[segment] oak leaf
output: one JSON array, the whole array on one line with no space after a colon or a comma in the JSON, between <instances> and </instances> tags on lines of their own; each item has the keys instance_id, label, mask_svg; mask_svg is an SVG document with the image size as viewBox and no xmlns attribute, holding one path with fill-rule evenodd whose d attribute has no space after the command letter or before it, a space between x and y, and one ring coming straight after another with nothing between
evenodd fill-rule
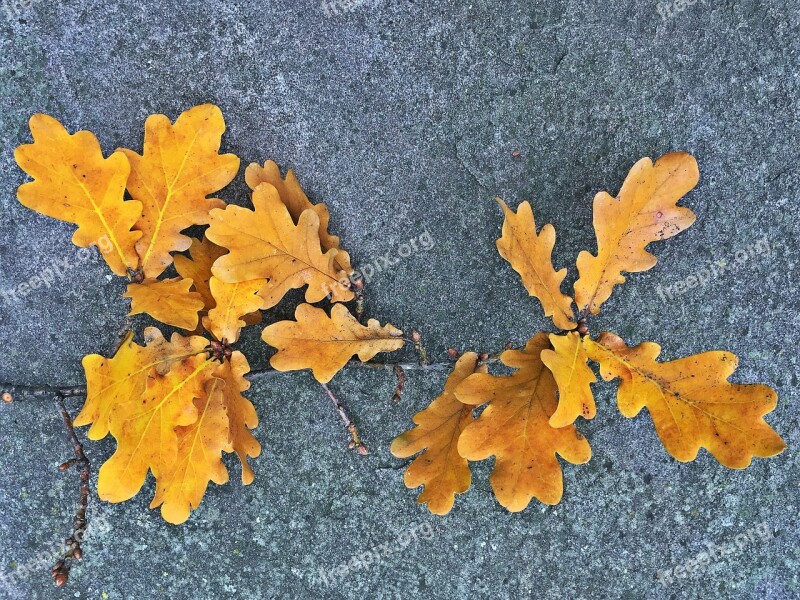
<instances>
[{"instance_id":1,"label":"oak leaf","mask_svg":"<svg viewBox=\"0 0 800 600\"><path fill-rule=\"evenodd\" d=\"M188 256L177 254L173 257L175 269L182 279L192 279L192 290L199 293L204 303L204 314L216 305L210 286L210 280L212 276L212 267L217 258L227 253L226 249L219 247L204 237L200 239L192 238Z\"/></svg>"},{"instance_id":2,"label":"oak leaf","mask_svg":"<svg viewBox=\"0 0 800 600\"><path fill-rule=\"evenodd\" d=\"M256 294L263 288L264 279L258 279L237 283L226 283L213 276L210 281L210 289L215 301L215 305L202 320L204 328L218 340L230 343L238 341L241 329L247 325L244 317L258 310L263 300Z\"/></svg>"},{"instance_id":3,"label":"oak leaf","mask_svg":"<svg viewBox=\"0 0 800 600\"><path fill-rule=\"evenodd\" d=\"M111 410L109 430L118 443L114 455L99 469L98 494L102 499L112 502L121 502L134 496L141 488L149 469L157 479L172 467L178 455L178 438L175 427L190 425L197 420L197 410L194 400L204 396L206 383L212 376L213 360L201 349L207 345L207 339L198 336L184 337L174 333L169 344L169 354L186 354L185 358L171 362L166 372L158 369L149 370L141 396L117 402ZM136 370L143 365L133 364L131 370Z\"/></svg>"},{"instance_id":4,"label":"oak leaf","mask_svg":"<svg viewBox=\"0 0 800 600\"><path fill-rule=\"evenodd\" d=\"M192 509L196 509L200 504L210 481L222 486L229 481L228 472L222 461L222 453L228 446L228 432L229 426L223 390L224 382L214 377L205 382L205 394L194 401L198 416L194 423L176 428L178 443L176 460L157 480L156 491L149 508L161 507L161 514L165 521L174 524L181 524L187 520Z\"/></svg>"},{"instance_id":5,"label":"oak leaf","mask_svg":"<svg viewBox=\"0 0 800 600\"><path fill-rule=\"evenodd\" d=\"M669 238L690 227L697 217L690 209L676 205L677 201L695 187L699 178L697 163L693 156L681 151L662 156L653 164L649 158L643 158L632 167L617 197L601 192L595 196L593 221L597 239L597 256L583 250L576 259L579 277L574 286L575 298L579 311L597 314L601 306L610 296L614 286L626 282L622 272L641 272L653 267L658 260L645 249L649 243Z\"/></svg>"},{"instance_id":6,"label":"oak leaf","mask_svg":"<svg viewBox=\"0 0 800 600\"><path fill-rule=\"evenodd\" d=\"M738 358L729 352L711 351L671 361L656 362L661 349L656 343L644 342L630 349L616 334L604 332L596 342L584 337L584 343L590 357L599 363L604 380L621 379L617 398L620 412L630 419L646 407L649 411L660 439L669 453L682 462L694 460L700 448L705 448L724 466L740 469L747 467L754 457L769 457L780 453L786 446L783 440L762 418L777 405L777 394L767 386L759 384L732 384L727 381L737 368Z\"/></svg>"},{"instance_id":7,"label":"oak leaf","mask_svg":"<svg viewBox=\"0 0 800 600\"><path fill-rule=\"evenodd\" d=\"M212 267L217 258L227 253L226 249L219 247L204 237L200 239L193 238L188 257L180 254L174 256L175 269L182 278L192 280L192 290L200 294L204 303L204 308L200 311L201 323L211 309L215 308L216 302L211 290L210 281L212 277ZM247 325L258 324L261 320L261 312L257 310L240 317Z\"/></svg>"},{"instance_id":8,"label":"oak leaf","mask_svg":"<svg viewBox=\"0 0 800 600\"><path fill-rule=\"evenodd\" d=\"M556 383L551 372L541 360L541 354L549 345L547 334L541 332L529 340L524 350L506 350L500 357L505 365L519 370L509 376L496 376L478 373L469 376L455 388L455 395L463 403L471 405L489 404L479 417L465 428L459 439L458 449L461 456L471 461L482 460L495 455L495 463L490 482L499 503L512 512L522 511L534 497L547 504L557 504L563 495L563 476L556 454L574 464L583 464L591 458L591 450L587 441L572 425L561 428L550 427L549 420L557 409Z\"/></svg>"},{"instance_id":9,"label":"oak leaf","mask_svg":"<svg viewBox=\"0 0 800 600\"><path fill-rule=\"evenodd\" d=\"M211 224L205 236L214 243L231 251L214 262L212 273L227 284L265 278L268 282L259 293L263 300L262 309L267 309L276 305L289 290L307 285L305 296L306 302L318 302L330 295L332 302L348 301L354 298L346 273L335 265L334 259L338 252L335 248L322 253L319 238L319 218L313 210L304 210L296 226L285 205L281 202L277 189L268 183L263 183L254 191L252 199L254 210L229 205L225 210L215 209L211 211Z\"/></svg>"},{"instance_id":10,"label":"oak leaf","mask_svg":"<svg viewBox=\"0 0 800 600\"><path fill-rule=\"evenodd\" d=\"M521 202L515 214L501 199L496 198L505 216L501 235L496 244L500 255L509 262L515 271L521 276L523 284L531 296L538 298L542 304L546 316L552 316L554 322L557 327L564 330L573 330L577 326L573 321L572 299L561 292L561 284L567 273L566 267L556 272L552 263L552 252L556 237L555 230L551 224L544 225L538 235L532 209L529 202Z\"/></svg>"},{"instance_id":11,"label":"oak leaf","mask_svg":"<svg viewBox=\"0 0 800 600\"><path fill-rule=\"evenodd\" d=\"M394 439L390 449L392 454L399 458L407 458L421 452L410 464L404 474L405 485L409 488L424 487L418 499L418 503L427 503L430 512L440 515L447 514L454 507L455 495L465 493L472 482L468 461L458 453L458 439L465 427L473 421L472 412L475 407L461 403L455 396L454 390L466 377L476 372L486 372L486 365L478 367L478 354L470 352L460 356L446 382L444 392L433 400L431 404L413 417L414 427Z\"/></svg>"},{"instance_id":12,"label":"oak leaf","mask_svg":"<svg viewBox=\"0 0 800 600\"><path fill-rule=\"evenodd\" d=\"M553 374L557 384L559 397L558 406L549 421L551 427L560 428L571 424L580 416L586 419L594 419L596 412L596 407L590 384L596 382L596 377L587 364L588 357L578 332L570 332L565 335L550 334L549 338L552 349L544 349L541 354L541 360Z\"/></svg>"},{"instance_id":13,"label":"oak leaf","mask_svg":"<svg viewBox=\"0 0 800 600\"><path fill-rule=\"evenodd\" d=\"M340 370L344 367L353 355L357 355L361 361L368 361L380 352L390 352L400 349L404 344L401 331L388 324L382 327L376 319L369 319L367 326L361 325L343 304L334 304L329 318L324 310L304 303L297 307L295 314L296 321L282 321L266 327L262 334L262 340L279 351L269 360L272 367L280 371L311 369L314 377L321 383L327 383Z\"/></svg>"},{"instance_id":14,"label":"oak leaf","mask_svg":"<svg viewBox=\"0 0 800 600\"><path fill-rule=\"evenodd\" d=\"M334 249L338 250L335 260L338 266L349 274L352 270L349 254L338 246L340 241L338 237L330 234L328 230L330 215L327 206L323 203L313 204L307 197L294 173L291 169L287 171L286 177L282 178L278 165L273 161L266 161L263 166L253 162L245 169L245 179L247 184L253 192L261 183L269 183L277 189L281 200L287 208L295 224L297 224L304 210L311 209L316 213L319 219L319 234L321 246L323 251Z\"/></svg>"},{"instance_id":15,"label":"oak leaf","mask_svg":"<svg viewBox=\"0 0 800 600\"><path fill-rule=\"evenodd\" d=\"M131 230L142 212L142 203L135 200L124 202L124 192L130 169L128 161L123 153L117 151L104 159L97 137L87 131L79 131L71 136L55 118L42 114L35 114L30 120L30 129L35 143L18 147L14 152L18 165L35 180L21 185L18 190L18 199L24 206L48 216L79 225L71 240L79 247L97 245L114 274L122 276L137 268L139 260L134 247L143 233Z\"/></svg>"},{"instance_id":16,"label":"oak leaf","mask_svg":"<svg viewBox=\"0 0 800 600\"><path fill-rule=\"evenodd\" d=\"M173 336L172 342L165 339L159 330L153 326L144 329L145 346L140 346L133 342L133 333L129 331L112 359L95 354L85 356L82 361L87 383L87 393L84 405L74 420L74 426L91 425L87 435L89 439L98 440L108 435L110 414L116 405L137 400L144 391L146 382L149 376L154 373L162 375L168 372L172 364L198 354L207 346L207 340L197 337L188 338L189 344L179 342L182 338Z\"/></svg>"},{"instance_id":17,"label":"oak leaf","mask_svg":"<svg viewBox=\"0 0 800 600\"><path fill-rule=\"evenodd\" d=\"M164 280L146 279L141 283L132 283L127 286L127 290L123 297L131 299L131 309L129 315L146 313L161 322L191 331L197 327L198 321L198 312L204 308L204 303L202 297L199 293L190 291L193 283L191 279L174 278Z\"/></svg>"},{"instance_id":18,"label":"oak leaf","mask_svg":"<svg viewBox=\"0 0 800 600\"><path fill-rule=\"evenodd\" d=\"M225 360L214 369L212 377L205 382L205 394L194 401L198 414L197 420L189 425L177 427L178 447L176 459L170 468L157 479L156 492L150 508L161 507L161 515L168 523L179 524L187 520L192 510L198 508L207 490L209 481L221 485L228 482L229 474L222 460L223 453L237 452L242 465L242 480L245 485L252 483L254 475L246 457L258 457L262 448L249 430L257 426L258 420L252 403L240 394L251 385L243 377L250 370L246 360L241 352L234 352L229 360Z\"/></svg>"},{"instance_id":19,"label":"oak leaf","mask_svg":"<svg viewBox=\"0 0 800 600\"><path fill-rule=\"evenodd\" d=\"M226 128L220 108L206 103L183 112L173 125L165 115L151 115L145 122L144 150L142 155L127 149L121 149L127 157L131 167L127 187L132 197L142 203L142 213L135 227L144 233L135 246L146 278L157 278L172 262L171 252L188 250L191 240L180 232L192 225L208 224L209 209L226 206L222 200L206 198L227 185L235 176L239 167L239 159L233 154L219 155L221 137Z\"/></svg>"},{"instance_id":20,"label":"oak leaf","mask_svg":"<svg viewBox=\"0 0 800 600\"><path fill-rule=\"evenodd\" d=\"M254 479L254 473L248 462L248 457L254 458L260 456L261 448L259 443L250 431L258 426L258 418L253 404L241 394L250 388L250 382L243 377L251 370L244 355L238 351L234 351L229 359L216 368L214 376L223 380L225 384L223 391L225 404L229 422L228 438L229 442L226 452L235 452L239 458L242 466L242 481L244 485L249 485Z\"/></svg>"}]
</instances>

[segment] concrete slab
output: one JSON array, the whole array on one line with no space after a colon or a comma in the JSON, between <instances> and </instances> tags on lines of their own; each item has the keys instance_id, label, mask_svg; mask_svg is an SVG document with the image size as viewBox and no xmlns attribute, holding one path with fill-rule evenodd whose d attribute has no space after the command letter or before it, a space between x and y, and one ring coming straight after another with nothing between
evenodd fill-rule
<instances>
[{"instance_id":1,"label":"concrete slab","mask_svg":"<svg viewBox=\"0 0 800 600\"><path fill-rule=\"evenodd\" d=\"M149 492L121 506L92 503L91 518L101 523L66 589L55 591L47 571L32 562L66 534L78 485L54 468L70 451L53 404L19 390L13 403L0 405L0 541L0 572L15 578L2 594L24 598L397 598L724 597L799 598L797 357L795 333L800 325L796 255L800 146L798 2L600 2L556 0L541 8L524 1L408 2L257 3L236 1L104 3L7 0L0 26L0 208L0 290L14 289L57 261L69 262L63 282L0 304L1 383L38 387L82 385L81 356L110 351L125 320L124 282L111 277L98 257L81 257L69 241L72 227L26 211L14 198L23 175L13 162L13 147L30 140L25 122L37 110L98 135L106 152L125 145L140 149L144 117L158 111L173 117L196 103L216 102L229 123L223 147L248 162L271 158L295 170L311 196L330 205L333 228L360 266L398 255L400 246L427 231L434 245L376 274L367 286L368 315L423 332L434 362L445 362L447 347L493 352L551 326L494 249L502 218L491 198L531 199L539 223L552 222L559 232L555 260L575 277L574 256L592 247L591 200L597 190L617 191L629 167L640 157L687 149L698 157L702 181L684 202L699 215L695 227L654 249L660 265L619 288L592 330L613 329L631 343L657 341L666 359L722 347L741 356L737 381L771 383L782 399L769 421L790 444L786 453L742 472L725 470L704 454L696 463L678 464L663 451L647 418L628 421L615 412L609 386L598 396L599 417L582 428L595 449L589 465L566 468L566 494L560 506L508 514L493 501L487 479L491 464L477 466L474 487L444 519L427 514L401 482L404 463L389 456L388 444L439 391L446 373L412 371L401 404L391 405L392 374L350 368L331 383L356 415L372 454L364 459L345 449L345 433L318 386L305 374L258 378L251 393L263 422L257 434L264 448L254 485L214 487L186 526L172 528L147 508ZM771 249L670 300L666 289L720 260L734 266L737 252L763 238ZM750 541L694 574L662 586L656 575L751 531ZM383 563L359 568L326 583L324 574L377 547L387 549ZM256 369L266 366L268 355L253 333L242 343ZM96 465L112 453L111 443L91 443L86 448ZM239 180L221 194L228 201L246 203L245 185Z\"/></svg>"}]
</instances>

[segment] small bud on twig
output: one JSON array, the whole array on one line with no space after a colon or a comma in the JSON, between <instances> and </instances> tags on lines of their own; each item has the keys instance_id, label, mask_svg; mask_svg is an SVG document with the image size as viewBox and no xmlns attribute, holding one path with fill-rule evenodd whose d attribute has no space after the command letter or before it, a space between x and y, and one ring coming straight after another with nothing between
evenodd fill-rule
<instances>
[{"instance_id":1,"label":"small bud on twig","mask_svg":"<svg viewBox=\"0 0 800 600\"><path fill-rule=\"evenodd\" d=\"M401 400L403 390L405 382L405 373L403 369L400 365L395 365L393 371L396 377L397 381L397 385L392 397L392 402L396 404Z\"/></svg>"}]
</instances>

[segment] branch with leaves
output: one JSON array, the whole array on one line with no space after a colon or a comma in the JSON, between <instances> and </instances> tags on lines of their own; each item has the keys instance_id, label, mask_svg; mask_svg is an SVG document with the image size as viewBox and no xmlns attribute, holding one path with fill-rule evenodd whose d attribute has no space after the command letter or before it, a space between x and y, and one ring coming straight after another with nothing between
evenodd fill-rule
<instances>
[{"instance_id":1,"label":"branch with leaves","mask_svg":"<svg viewBox=\"0 0 800 600\"><path fill-rule=\"evenodd\" d=\"M104 158L98 140L86 130L71 134L52 117L36 114L29 121L34 142L16 149L17 164L34 179L18 187L19 202L35 211L78 225L72 240L78 247L98 246L112 273L129 279L124 297L131 300L131 314L143 313L178 330L168 340L158 327L145 327L141 346L128 331L113 356L84 356L85 402L73 424L63 404L63 396L83 395L83 389L34 391L57 396L71 438L81 470L81 501L75 527L85 528L89 465L72 426L88 426L88 439L115 438L116 451L99 469L98 496L108 502L122 502L138 494L150 472L157 482L152 504L168 523L183 523L200 504L211 482L222 485L230 479L222 455L237 454L245 486L256 477L250 463L262 450L252 431L259 425L255 407L246 396L251 376L276 371L310 370L346 426L352 449L368 454L350 414L327 384L343 367L354 364L393 371L398 383L392 400L400 400L407 367L441 371L446 365L432 364L417 330L407 340L399 329L372 319L363 325L363 288L338 237L328 232L330 215L325 204L310 202L291 170L283 177L276 163L252 164L244 171L253 208L230 205L215 196L236 177L240 158L219 152L225 125L220 109L209 104L188 109L173 123L161 114L146 119L142 154L123 148ZM643 272L657 264L647 245L679 234L694 222L695 214L676 203L697 185L699 174L695 159L686 153L671 153L653 162L645 157L634 165L616 197L602 191L593 200L597 253L580 252L572 297L561 290L567 269L555 270L551 259L556 237L552 224L538 230L531 205L523 201L515 212L498 199L505 220L497 248L560 331L533 335L522 350L508 347L499 355L448 352L456 362L441 394L413 419L415 427L397 437L390 448L396 457L413 458L404 475L408 488L424 487L418 499L435 514L446 514L471 484L470 462L496 457L490 481L498 502L510 511L522 511L533 498L556 505L564 495L560 457L576 465L591 458L589 442L576 428L577 419L594 419L597 409L591 387L598 381L588 362L598 363L604 381L620 380L616 401L622 414L632 418L646 408L667 451L680 461L691 461L704 447L724 466L743 469L756 457L772 457L786 448L782 439L762 418L777 406L776 392L764 385L729 384L738 360L728 352L715 351L659 363L660 346L647 342L631 348L613 332L591 337L589 323L628 273ZM262 312L280 304L289 290L306 288L292 320L266 324L260 338L275 350L270 370L252 374L246 356L235 348L244 327L262 323ZM419 364L369 362L379 353L397 351L409 341L420 355ZM69 565L63 560L52 571L57 583L66 583ZM515 372L501 377L488 371L498 361ZM73 538L66 560L81 558L82 548ZM205 226L203 234L193 239L183 233L191 226ZM312 305L325 300L332 302L330 311Z\"/></svg>"},{"instance_id":2,"label":"branch with leaves","mask_svg":"<svg viewBox=\"0 0 800 600\"><path fill-rule=\"evenodd\" d=\"M544 225L538 232L530 203L522 202L515 213L498 199L505 218L497 249L521 278L530 295L538 299L560 333L536 333L522 350L508 349L499 356L504 365L516 370L512 375L497 376L481 371L472 352L459 358L442 394L413 418L416 426L395 439L390 450L400 459L417 455L404 473L408 488L424 486L418 500L438 515L451 511L457 494L465 493L472 482L468 462L496 457L490 483L498 502L512 513L525 509L533 497L546 504L557 504L563 496L563 475L557 456L573 464L583 464L591 458L590 444L575 426L578 418L593 419L597 411L591 387L597 381L588 361L598 363L604 381L620 380L617 396L619 411L631 419L647 408L666 451L682 462L694 460L703 447L724 466L739 469L747 467L754 457L769 458L785 450L785 442L762 418L777 406L777 394L766 385L731 384L728 380L737 368L737 357L728 352L712 351L672 361L657 362L661 347L648 341L631 348L618 336L607 331L594 338L589 335L588 318L598 314L616 286L626 281L624 274L649 270L658 260L645 249L649 244L676 235L695 222L693 211L676 203L698 183L699 173L695 159L687 153L669 153L654 162L645 157L633 166L616 198L602 191L594 199L594 223L598 253L580 252L577 261L578 276L572 298L561 291L567 269L555 270L551 258L556 236L552 225ZM476 407L485 407L475 420L472 415Z\"/></svg>"},{"instance_id":3,"label":"branch with leaves","mask_svg":"<svg viewBox=\"0 0 800 600\"><path fill-rule=\"evenodd\" d=\"M86 130L70 135L53 117L37 114L29 120L34 143L17 148L16 161L34 180L19 187L19 202L35 211L79 225L72 240L80 246L98 245L113 273L130 279L124 297L131 299L131 314L145 313L163 323L183 330L167 339L157 327L145 328L143 345L136 344L130 331L112 358L93 354L82 359L87 381L85 403L73 425L89 426L88 439L99 440L110 434L117 441L116 452L99 468L98 495L108 502L122 502L138 494L150 472L158 483L151 508L159 507L166 522L183 523L200 504L210 482L225 484L229 476L222 460L223 453L237 453L245 486L255 479L248 460L258 456L262 448L251 432L259 423L254 406L244 395L250 386L246 376L251 369L244 354L234 348L244 327L261 322L261 311L277 306L289 290L305 287L305 302L296 308L296 320L272 323L263 329L262 340L278 350L270 362L279 371L309 369L333 399L359 453L367 451L343 405L325 384L356 355L362 362L403 347L405 341L400 330L371 320L363 326L343 303L354 300L350 256L328 231L329 211L325 205L310 202L291 170L284 178L275 162L249 165L244 176L252 191L252 209L229 205L214 196L235 178L240 162L237 156L219 153L225 125L220 109L204 104L182 113L174 123L161 114L146 119L142 154L123 148L104 159L97 139ZM201 238L188 238L183 232L190 226L208 226ZM327 299L334 303L330 312L310 305ZM173 263L176 277L164 276Z\"/></svg>"}]
</instances>

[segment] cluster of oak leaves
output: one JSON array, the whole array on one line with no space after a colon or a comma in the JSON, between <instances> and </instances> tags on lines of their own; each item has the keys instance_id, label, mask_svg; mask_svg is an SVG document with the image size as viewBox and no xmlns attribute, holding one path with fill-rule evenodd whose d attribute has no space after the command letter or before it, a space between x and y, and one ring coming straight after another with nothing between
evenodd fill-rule
<instances>
[{"instance_id":1,"label":"cluster of oak leaves","mask_svg":"<svg viewBox=\"0 0 800 600\"><path fill-rule=\"evenodd\" d=\"M316 380L327 383L355 354L363 362L403 346L402 332L372 319L364 327L342 303L353 300L351 259L328 230L329 213L324 204L311 204L291 171L283 178L275 162L249 165L244 175L252 193L252 211L209 196L226 186L238 173L239 158L218 153L225 124L219 108L204 104L182 113L174 124L161 114L146 119L143 154L122 148L104 159L98 140L86 130L70 135L55 119L38 113L29 121L34 143L16 148L16 161L34 180L19 187L18 198L28 208L78 225L72 240L81 248L97 244L113 273L130 279L125 297L131 298L131 314L147 313L159 321L188 331L166 339L156 327L144 329L144 346L136 345L130 332L112 359L93 354L84 358L88 395L75 425L91 425L87 437L96 440L112 434L118 448L99 471L98 494L104 501L121 502L139 493L149 470L158 482L153 503L169 523L182 523L200 503L210 482L225 484L229 478L221 455L235 451L242 464L242 480L247 485L255 477L247 459L261 452L251 430L259 423L252 403L241 394L248 389L246 356L232 348L244 326L261 322L260 311L276 306L290 289L307 286L294 320L269 324L261 338L277 350L270 363L277 370L311 369ZM605 380L620 378L618 406L630 418L646 407L668 452L681 461L693 460L702 446L727 467L744 468L756 457L769 457L782 451L786 445L762 418L776 407L777 395L768 386L729 384L738 361L732 353L714 351L660 364L658 344L646 343L630 348L612 332L591 339L584 323L589 313L596 314L626 272L645 271L657 263L644 247L690 227L696 216L676 202L697 184L699 170L689 154L675 153L635 164L616 199L601 191L593 204L598 253L580 252L574 299L560 291L567 269L555 271L551 259L556 231L546 224L538 234L529 202L521 203L516 214L500 201L506 219L497 246L562 333L534 335L523 350L506 350L500 361L517 371L507 376L491 376L475 352L461 355L440 396L414 417L415 427L395 439L390 450L400 458L421 452L404 473L407 487L425 486L419 498L433 513L446 514L470 484L469 461L496 457L490 481L498 501L510 511L522 511L534 497L550 505L560 501L564 484L557 454L575 465L590 460L590 445L573 425L577 418L593 419L596 409L590 386L596 379L587 361L596 361ZM181 232L195 225L208 225L202 239L191 239ZM327 298L334 304L330 313L311 305ZM163 277L173 262L177 277ZM476 419L474 408L487 405Z\"/></svg>"}]
</instances>

